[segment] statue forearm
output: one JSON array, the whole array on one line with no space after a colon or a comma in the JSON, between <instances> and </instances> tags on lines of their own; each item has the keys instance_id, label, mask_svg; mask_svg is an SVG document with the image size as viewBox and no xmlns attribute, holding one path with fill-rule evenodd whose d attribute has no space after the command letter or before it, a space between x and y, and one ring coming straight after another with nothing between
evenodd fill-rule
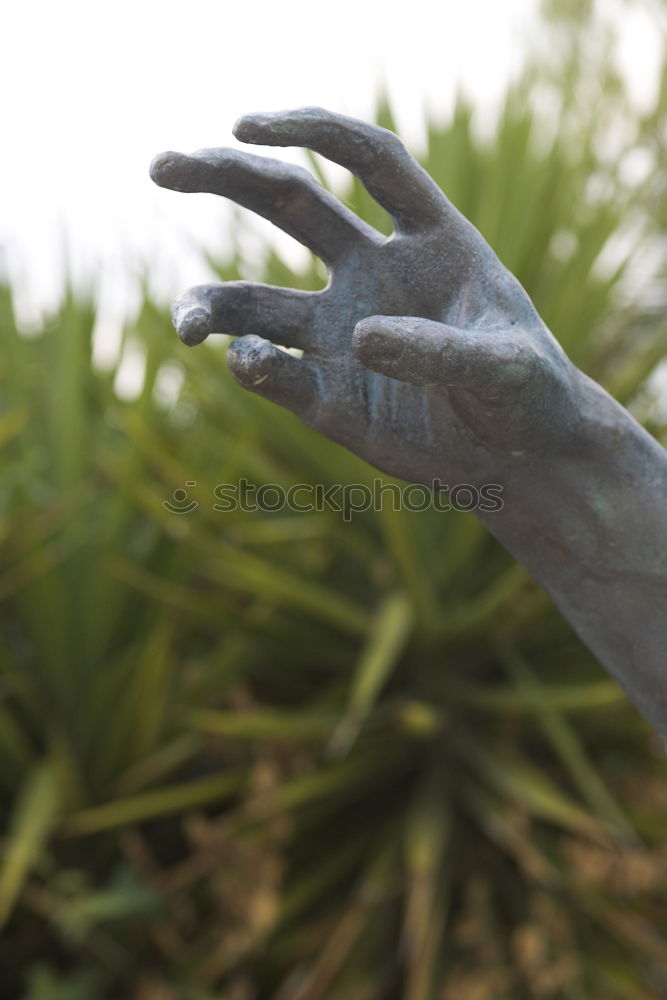
<instances>
[{"instance_id":1,"label":"statue forearm","mask_svg":"<svg viewBox=\"0 0 667 1000\"><path fill-rule=\"evenodd\" d=\"M584 641L622 685L644 716L667 736L667 453L634 419L599 386L581 374L581 419L569 450L559 455L545 454L523 466L521 456L506 478L503 511L483 516L488 528L527 568L544 587Z\"/></svg>"}]
</instances>

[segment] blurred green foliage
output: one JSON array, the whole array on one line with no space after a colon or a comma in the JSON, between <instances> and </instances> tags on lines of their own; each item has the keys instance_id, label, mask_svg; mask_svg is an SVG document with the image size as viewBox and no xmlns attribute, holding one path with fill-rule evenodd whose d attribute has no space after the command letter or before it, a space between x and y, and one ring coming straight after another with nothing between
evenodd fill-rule
<instances>
[{"instance_id":1,"label":"blurred green foliage","mask_svg":"<svg viewBox=\"0 0 667 1000\"><path fill-rule=\"evenodd\" d=\"M166 310L145 293L140 313L124 332L124 346L146 359L139 398L123 401L114 389L118 366L102 371L91 362L96 305L70 288L57 314L29 337L18 330L7 289L2 294L0 545L0 794L3 810L0 868L0 996L32 1000L265 1000L497 1000L521 998L644 1000L667 992L667 766L664 749L532 580L468 514L391 510L356 514L214 511L218 483L372 483L376 471L266 402L241 391L227 375L222 338L188 351L176 342ZM640 248L659 244L667 228L657 167L665 165L665 94L645 117L631 110L603 46L596 62L554 41L554 59L532 64L509 90L492 133L479 133L472 107L461 97L448 123L429 122L423 164L519 278L572 359L634 410L663 442L667 434L646 387L667 349L661 310L633 292L632 267ZM298 274L267 250L263 280L305 289L322 286L318 262ZM367 221L386 229L386 218L355 179L339 195ZM163 503L190 484L195 511L174 514ZM639 182L623 165L640 148L653 166ZM215 267L223 280L246 276L239 256ZM582 46L595 27L588 14L575 30ZM570 19L560 19L560 41L575 38ZM382 102L377 120L393 128L390 108Z\"/></svg>"}]
</instances>

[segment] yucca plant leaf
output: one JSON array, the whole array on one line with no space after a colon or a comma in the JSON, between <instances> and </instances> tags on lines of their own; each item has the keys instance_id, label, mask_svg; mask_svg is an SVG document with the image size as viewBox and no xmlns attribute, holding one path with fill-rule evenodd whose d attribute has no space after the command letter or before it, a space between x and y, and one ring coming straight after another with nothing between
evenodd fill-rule
<instances>
[{"instance_id":1,"label":"yucca plant leaf","mask_svg":"<svg viewBox=\"0 0 667 1000\"><path fill-rule=\"evenodd\" d=\"M245 776L245 771L231 771L226 773L193 779L113 801L72 814L60 826L61 835L68 837L86 835L137 823L231 798L242 786Z\"/></svg>"},{"instance_id":2,"label":"yucca plant leaf","mask_svg":"<svg viewBox=\"0 0 667 1000\"><path fill-rule=\"evenodd\" d=\"M404 848L407 883L402 935L407 964L405 994L406 1000L429 1000L436 986L436 967L443 944L447 892L450 880L445 857L451 829L451 817L448 813L447 790L443 783L441 767L436 765L431 771L427 771L417 785L410 810L406 818Z\"/></svg>"},{"instance_id":3,"label":"yucca plant leaf","mask_svg":"<svg viewBox=\"0 0 667 1000\"><path fill-rule=\"evenodd\" d=\"M232 739L265 739L293 741L323 739L331 732L336 723L336 714L312 711L293 712L261 709L239 713L201 709L192 713L190 720L194 728L211 733L216 733Z\"/></svg>"},{"instance_id":4,"label":"yucca plant leaf","mask_svg":"<svg viewBox=\"0 0 667 1000\"><path fill-rule=\"evenodd\" d=\"M405 594L398 592L389 595L382 604L370 628L363 651L354 672L354 680L350 692L347 708L329 744L329 751L335 755L347 752L356 738L382 687L403 652L413 626L414 612Z\"/></svg>"},{"instance_id":5,"label":"yucca plant leaf","mask_svg":"<svg viewBox=\"0 0 667 1000\"><path fill-rule=\"evenodd\" d=\"M582 807L572 800L548 778L546 774L526 761L509 758L501 759L479 743L475 743L467 737L457 733L456 741L464 757L487 787L501 793L536 818L556 823L567 829L607 842L607 837L604 826Z\"/></svg>"},{"instance_id":6,"label":"yucca plant leaf","mask_svg":"<svg viewBox=\"0 0 667 1000\"><path fill-rule=\"evenodd\" d=\"M24 882L37 862L57 821L60 805L57 773L52 761L46 759L29 771L19 789L18 796L10 815L2 849L2 859L0 863L0 925L4 924L11 913Z\"/></svg>"},{"instance_id":7,"label":"yucca plant leaf","mask_svg":"<svg viewBox=\"0 0 667 1000\"><path fill-rule=\"evenodd\" d=\"M560 759L583 798L588 804L592 812L620 837L635 843L639 842L636 831L607 788L599 772L589 759L582 743L573 727L558 710L548 706L537 697L535 713L536 719L543 730L548 742ZM534 689L538 697L542 687L530 667L516 649L502 647L499 651L501 660L505 665L508 672L519 688Z\"/></svg>"}]
</instances>

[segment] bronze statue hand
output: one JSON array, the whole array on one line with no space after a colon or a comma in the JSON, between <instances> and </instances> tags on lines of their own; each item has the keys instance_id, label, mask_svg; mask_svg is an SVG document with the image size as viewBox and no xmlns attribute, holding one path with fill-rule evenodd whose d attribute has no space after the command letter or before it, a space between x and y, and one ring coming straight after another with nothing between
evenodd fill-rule
<instances>
[{"instance_id":1,"label":"bronze statue hand","mask_svg":"<svg viewBox=\"0 0 667 1000\"><path fill-rule=\"evenodd\" d=\"M228 350L229 367L241 385L295 411L302 419L390 474L424 484L502 484L504 507L491 513L478 508L477 515L542 584L590 648L625 687L644 715L667 736L667 452L606 392L573 366L542 322L524 290L390 131L321 110L309 108L293 112L247 115L236 124L235 136L252 144L305 146L352 170L394 218L395 234L388 239L358 219L301 168L229 149L204 150L189 156L169 152L154 159L150 173L158 185L183 191L206 191L224 195L264 216L314 251L330 269L330 284L320 293L308 293L235 281L193 288L174 304L174 320L183 342L194 345L214 331L241 334ZM299 359L277 349L276 344L303 349Z\"/></svg>"},{"instance_id":2,"label":"bronze statue hand","mask_svg":"<svg viewBox=\"0 0 667 1000\"><path fill-rule=\"evenodd\" d=\"M187 344L197 344L212 332L241 334L228 350L229 367L241 385L294 411L304 421L358 453L376 467L410 481L477 484L498 479L507 462L529 461L532 450L565 439L575 414L576 373L515 278L504 267L478 232L452 205L391 131L316 108L244 116L233 130L243 142L284 146L306 146L353 171L394 219L395 233L389 239L361 221L300 167L230 149L206 149L189 156L167 152L154 159L150 174L159 185L181 191L205 191L225 196L267 218L316 253L328 267L331 281L323 292L307 293L244 282L221 283L193 288L174 303L173 316L180 338ZM274 347L275 343L304 350L300 360Z\"/></svg>"}]
</instances>

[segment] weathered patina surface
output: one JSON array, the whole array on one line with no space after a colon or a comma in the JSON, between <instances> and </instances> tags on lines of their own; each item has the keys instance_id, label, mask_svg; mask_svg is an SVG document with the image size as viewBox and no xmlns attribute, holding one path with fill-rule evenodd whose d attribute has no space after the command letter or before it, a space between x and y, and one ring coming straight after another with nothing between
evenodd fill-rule
<instances>
[{"instance_id":1,"label":"weathered patina surface","mask_svg":"<svg viewBox=\"0 0 667 1000\"><path fill-rule=\"evenodd\" d=\"M233 149L205 149L190 155L168 152L154 158L150 175L161 186L179 191L206 191L227 197L268 219L315 252L325 262L331 279L324 291L309 293L241 281L194 287L174 302L174 321L181 340L193 346L214 332L236 334L228 350L229 367L240 385L296 412L304 421L392 475L424 484L502 485L503 510L477 514L544 587L587 644L618 679L647 718L667 735L667 453L623 408L570 362L519 284L472 225L453 206L393 132L314 107L295 111L245 115L234 127L236 138L255 145L308 147L354 172L394 220L395 232L389 239L362 222L300 167ZM303 349L301 359L279 350L275 344Z\"/></svg>"}]
</instances>

